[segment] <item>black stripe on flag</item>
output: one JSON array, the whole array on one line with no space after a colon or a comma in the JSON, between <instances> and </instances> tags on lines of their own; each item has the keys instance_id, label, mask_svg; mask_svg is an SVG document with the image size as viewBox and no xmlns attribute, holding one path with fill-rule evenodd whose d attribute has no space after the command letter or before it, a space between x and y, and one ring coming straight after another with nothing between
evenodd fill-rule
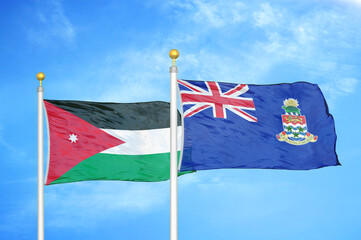
<instances>
[{"instance_id":1,"label":"black stripe on flag","mask_svg":"<svg viewBox=\"0 0 361 240\"><path fill-rule=\"evenodd\" d=\"M130 130L142 130L162 128L166 128L170 127L170 103L159 101L135 103L114 103L94 102L82 101L60 100L44 100L75 115L93 125L99 128L107 129ZM178 111L178 126L181 126L181 118Z\"/></svg>"}]
</instances>

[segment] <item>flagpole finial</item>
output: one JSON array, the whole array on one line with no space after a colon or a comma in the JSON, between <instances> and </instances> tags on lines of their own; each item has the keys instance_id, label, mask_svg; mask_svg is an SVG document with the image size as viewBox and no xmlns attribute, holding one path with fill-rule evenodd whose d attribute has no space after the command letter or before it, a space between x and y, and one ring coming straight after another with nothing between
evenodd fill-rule
<instances>
[{"instance_id":1,"label":"flagpole finial","mask_svg":"<svg viewBox=\"0 0 361 240\"><path fill-rule=\"evenodd\" d=\"M173 66L175 66L175 59L178 58L179 54L178 50L174 49L172 49L171 51L170 49L169 55L173 60Z\"/></svg>"},{"instance_id":2,"label":"flagpole finial","mask_svg":"<svg viewBox=\"0 0 361 240\"><path fill-rule=\"evenodd\" d=\"M42 83L42 82L45 78L45 74L41 72L39 72L36 76L36 77L40 82L40 88Z\"/></svg>"}]
</instances>

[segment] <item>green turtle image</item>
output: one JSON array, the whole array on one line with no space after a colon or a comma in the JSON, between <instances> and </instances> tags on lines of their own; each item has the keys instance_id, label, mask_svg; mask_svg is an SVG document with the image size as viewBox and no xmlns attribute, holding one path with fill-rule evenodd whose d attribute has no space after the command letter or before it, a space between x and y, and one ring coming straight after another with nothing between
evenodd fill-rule
<instances>
[{"instance_id":1,"label":"green turtle image","mask_svg":"<svg viewBox=\"0 0 361 240\"><path fill-rule=\"evenodd\" d=\"M300 111L301 110L296 107L292 106L282 106L282 107L286 112L287 113L299 113L297 114L301 115Z\"/></svg>"},{"instance_id":2,"label":"green turtle image","mask_svg":"<svg viewBox=\"0 0 361 240\"><path fill-rule=\"evenodd\" d=\"M301 115L300 110L297 106L299 105L297 100L295 99L289 98L291 99L286 99L284 102L284 106L281 107L285 110L286 113L292 113L296 114Z\"/></svg>"}]
</instances>

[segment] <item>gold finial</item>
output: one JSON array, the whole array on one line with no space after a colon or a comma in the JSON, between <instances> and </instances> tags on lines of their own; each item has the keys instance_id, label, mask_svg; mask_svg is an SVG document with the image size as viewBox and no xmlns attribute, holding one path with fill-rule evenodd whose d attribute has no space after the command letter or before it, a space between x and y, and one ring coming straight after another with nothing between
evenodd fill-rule
<instances>
[{"instance_id":1,"label":"gold finial","mask_svg":"<svg viewBox=\"0 0 361 240\"><path fill-rule=\"evenodd\" d=\"M173 66L175 66L175 59L178 58L179 54L178 50L174 49L172 49L171 51L170 49L169 55L173 60Z\"/></svg>"},{"instance_id":2,"label":"gold finial","mask_svg":"<svg viewBox=\"0 0 361 240\"><path fill-rule=\"evenodd\" d=\"M36 77L40 82L40 88L41 86L42 81L45 79L45 74L41 72L39 72L36 76Z\"/></svg>"}]
</instances>

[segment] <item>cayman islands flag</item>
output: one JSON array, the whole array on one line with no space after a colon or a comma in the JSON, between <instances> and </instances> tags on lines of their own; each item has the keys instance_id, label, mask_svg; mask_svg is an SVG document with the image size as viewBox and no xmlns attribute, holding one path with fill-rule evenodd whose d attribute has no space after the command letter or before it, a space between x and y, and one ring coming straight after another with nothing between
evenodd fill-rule
<instances>
[{"instance_id":1,"label":"cayman islands flag","mask_svg":"<svg viewBox=\"0 0 361 240\"><path fill-rule=\"evenodd\" d=\"M290 84L258 85L253 85L200 81L178 80L183 112L184 132L183 155L180 170L184 171L229 168L250 168L304 170L340 165L335 149L336 139L334 120L328 109L325 99L318 85L305 82L298 82Z\"/></svg>"}]
</instances>

